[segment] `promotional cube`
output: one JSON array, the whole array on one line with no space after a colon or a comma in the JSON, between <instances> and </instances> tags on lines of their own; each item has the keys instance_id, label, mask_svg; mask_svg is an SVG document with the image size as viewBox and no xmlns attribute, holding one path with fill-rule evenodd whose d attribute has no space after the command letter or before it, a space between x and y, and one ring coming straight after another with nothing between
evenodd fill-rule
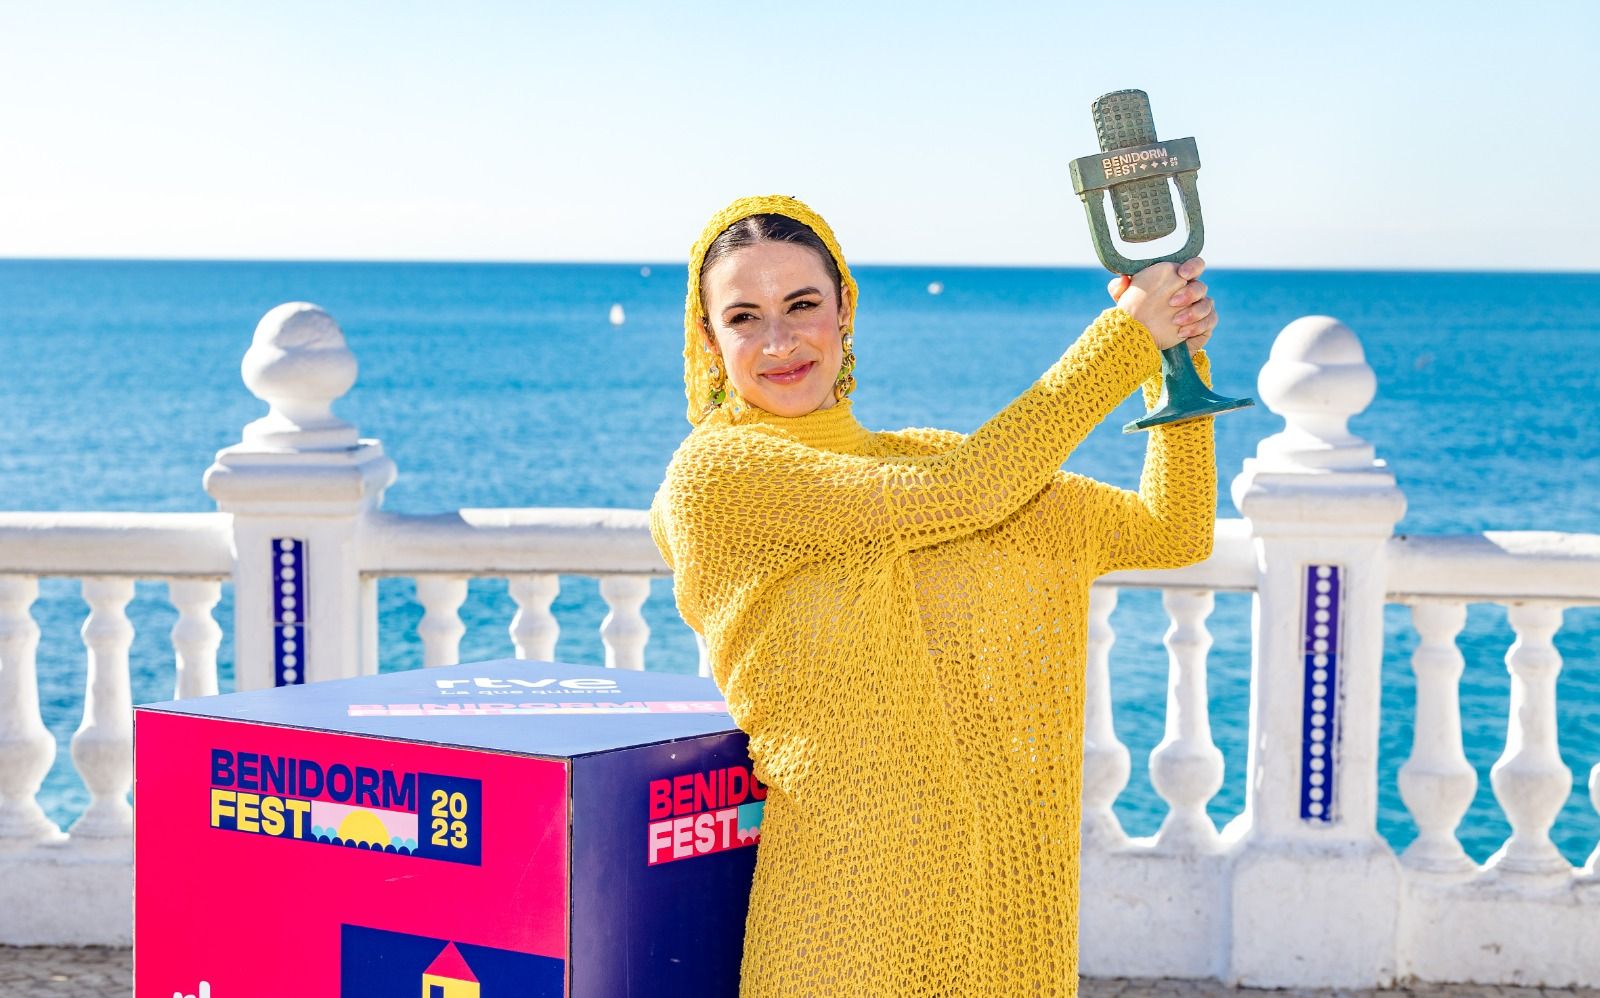
<instances>
[{"instance_id":1,"label":"promotional cube","mask_svg":"<svg viewBox=\"0 0 1600 998\"><path fill-rule=\"evenodd\" d=\"M496 998L500 996L737 996L740 954L765 792L751 771L746 742L710 679L507 659L148 705L135 713L135 996Z\"/></svg>"}]
</instances>

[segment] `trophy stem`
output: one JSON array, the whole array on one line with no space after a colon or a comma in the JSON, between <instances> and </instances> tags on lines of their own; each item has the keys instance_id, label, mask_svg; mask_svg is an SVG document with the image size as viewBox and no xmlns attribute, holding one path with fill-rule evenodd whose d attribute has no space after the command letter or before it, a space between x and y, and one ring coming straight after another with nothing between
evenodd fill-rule
<instances>
[{"instance_id":1,"label":"trophy stem","mask_svg":"<svg viewBox=\"0 0 1600 998\"><path fill-rule=\"evenodd\" d=\"M1158 425L1166 425L1252 406L1255 401L1250 397L1230 398L1216 394L1206 387L1194 367L1187 343L1181 342L1162 351L1162 391L1154 410L1141 418L1128 422L1123 428L1124 433L1146 430Z\"/></svg>"}]
</instances>

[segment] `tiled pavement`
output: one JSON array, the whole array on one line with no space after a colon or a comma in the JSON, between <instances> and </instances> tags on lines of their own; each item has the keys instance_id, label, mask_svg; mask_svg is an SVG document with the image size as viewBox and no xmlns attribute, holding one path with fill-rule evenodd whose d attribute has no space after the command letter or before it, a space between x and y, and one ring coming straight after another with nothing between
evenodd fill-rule
<instances>
[{"instance_id":1,"label":"tiled pavement","mask_svg":"<svg viewBox=\"0 0 1600 998\"><path fill-rule=\"evenodd\" d=\"M110 948L0 947L0 998L18 998L38 996L71 996L75 998L128 998L131 992L132 963L131 950ZM1387 991L1260 990L1227 988L1215 982L1166 980L1086 979L1079 990L1083 998L1270 998L1366 998L1417 996L1421 998L1600 998L1600 989L1549 989L1497 986L1421 984Z\"/></svg>"}]
</instances>

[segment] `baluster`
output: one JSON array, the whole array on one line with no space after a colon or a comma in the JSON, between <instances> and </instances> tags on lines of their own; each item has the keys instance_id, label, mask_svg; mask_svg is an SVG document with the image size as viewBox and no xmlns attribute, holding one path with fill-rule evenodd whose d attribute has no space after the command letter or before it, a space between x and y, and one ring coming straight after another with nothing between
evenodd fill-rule
<instances>
[{"instance_id":1,"label":"baluster","mask_svg":"<svg viewBox=\"0 0 1600 998\"><path fill-rule=\"evenodd\" d=\"M218 692L217 669L217 652L224 634L211 613L221 596L221 581L212 579L175 579L167 581L169 600L178 611L178 618L171 631L176 663L175 699L214 695Z\"/></svg>"},{"instance_id":2,"label":"baluster","mask_svg":"<svg viewBox=\"0 0 1600 998\"><path fill-rule=\"evenodd\" d=\"M37 801L37 793L57 754L55 739L43 724L39 703L35 658L40 632L29 611L39 592L36 577L0 574L0 844L14 844L32 840L60 838L60 830L44 814Z\"/></svg>"},{"instance_id":3,"label":"baluster","mask_svg":"<svg viewBox=\"0 0 1600 998\"><path fill-rule=\"evenodd\" d=\"M1549 830L1572 789L1572 772L1563 764L1558 751L1555 707L1556 679L1562 661L1551 640L1561 623L1562 607L1545 602L1514 602L1508 606L1508 618L1517 637L1506 657L1511 683L1507 742L1503 753L1491 770L1491 783L1496 797L1514 831L1488 863L1489 868L1510 874L1536 877L1570 873L1570 867L1550 838Z\"/></svg>"},{"instance_id":4,"label":"baluster","mask_svg":"<svg viewBox=\"0 0 1600 998\"><path fill-rule=\"evenodd\" d=\"M601 579L600 594L610 609L603 621L600 630L606 653L606 667L641 671L644 667L644 650L650 632L641 612L642 606L649 594L651 580L646 576L608 576Z\"/></svg>"},{"instance_id":5,"label":"baluster","mask_svg":"<svg viewBox=\"0 0 1600 998\"><path fill-rule=\"evenodd\" d=\"M1591 768L1588 784L1591 806L1600 813L1600 763ZM1591 876L1600 877L1600 843L1590 856L1584 869L1585 873Z\"/></svg>"},{"instance_id":6,"label":"baluster","mask_svg":"<svg viewBox=\"0 0 1600 998\"><path fill-rule=\"evenodd\" d=\"M704 636L698 632L690 632L694 634L698 652L698 676L710 678L713 676L708 645Z\"/></svg>"},{"instance_id":7,"label":"baluster","mask_svg":"<svg viewBox=\"0 0 1600 998\"><path fill-rule=\"evenodd\" d=\"M69 831L78 838L109 838L131 836L131 810L127 797L132 781L132 706L129 679L129 651L135 631L124 610L134 595L134 580L127 578L87 578L82 581L82 593L91 610L80 631L87 651L87 674L83 721L71 740L71 756L92 798L87 808Z\"/></svg>"},{"instance_id":8,"label":"baluster","mask_svg":"<svg viewBox=\"0 0 1600 998\"><path fill-rule=\"evenodd\" d=\"M360 600L361 626L360 635L361 675L376 675L380 670L378 580L376 576L362 575L360 581Z\"/></svg>"},{"instance_id":9,"label":"baluster","mask_svg":"<svg viewBox=\"0 0 1600 998\"><path fill-rule=\"evenodd\" d=\"M518 608L510 625L510 634L514 645L516 658L546 661L554 660L559 633L559 623L551 611L551 606L559 591L559 576L552 574L512 575L508 580L509 591Z\"/></svg>"},{"instance_id":10,"label":"baluster","mask_svg":"<svg viewBox=\"0 0 1600 998\"><path fill-rule=\"evenodd\" d=\"M1109 653L1116 636L1109 621L1117 602L1118 591L1114 586L1091 586L1089 601L1085 697L1085 741L1083 767L1082 839L1085 845L1112 848L1126 845L1127 837L1112 809L1112 805L1127 784L1131 769L1128 749L1115 735L1109 683Z\"/></svg>"},{"instance_id":11,"label":"baluster","mask_svg":"<svg viewBox=\"0 0 1600 998\"><path fill-rule=\"evenodd\" d=\"M1151 754L1149 766L1153 787L1170 808L1156 837L1156 847L1167 851L1212 852L1220 848L1220 839L1205 806L1222 786L1224 766L1222 753L1213 742L1209 720L1206 674L1208 651L1214 642L1204 622L1214 609L1214 595L1211 591L1164 590L1163 605L1172 622L1163 640L1169 652L1169 676L1164 739Z\"/></svg>"},{"instance_id":12,"label":"baluster","mask_svg":"<svg viewBox=\"0 0 1600 998\"><path fill-rule=\"evenodd\" d=\"M458 612L467 595L469 582L463 576L418 576L415 581L417 595L425 610L424 616L417 627L424 646L424 665L430 667L459 663L459 644L466 631Z\"/></svg>"},{"instance_id":13,"label":"baluster","mask_svg":"<svg viewBox=\"0 0 1600 998\"><path fill-rule=\"evenodd\" d=\"M1398 773L1401 796L1417 824L1418 836L1400 857L1404 864L1418 870L1442 873L1471 872L1475 867L1454 833L1477 791L1477 774L1464 755L1459 700L1459 682L1465 664L1456 640L1465 623L1467 610L1463 601L1427 600L1412 605L1412 621L1420 640L1410 662L1416 678L1413 751Z\"/></svg>"}]
</instances>

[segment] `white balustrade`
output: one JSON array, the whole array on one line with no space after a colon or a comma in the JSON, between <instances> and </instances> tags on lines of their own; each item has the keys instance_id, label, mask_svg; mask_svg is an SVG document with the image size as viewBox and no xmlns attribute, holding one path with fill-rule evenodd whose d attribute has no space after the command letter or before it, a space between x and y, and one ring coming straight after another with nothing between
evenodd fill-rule
<instances>
[{"instance_id":1,"label":"white balustrade","mask_svg":"<svg viewBox=\"0 0 1600 998\"><path fill-rule=\"evenodd\" d=\"M468 579L457 576L419 576L416 580L416 593L425 613L416 630L423 643L425 666L432 667L459 663L459 644L466 631L458 613L468 594Z\"/></svg>"},{"instance_id":2,"label":"white balustrade","mask_svg":"<svg viewBox=\"0 0 1600 998\"><path fill-rule=\"evenodd\" d=\"M644 669L644 651L649 635L649 628L641 612L642 605L649 596L650 582L649 577L625 575L603 577L600 583L600 595L610 609L603 621L600 629L605 651L605 663L608 668L639 670Z\"/></svg>"},{"instance_id":3,"label":"white balustrade","mask_svg":"<svg viewBox=\"0 0 1600 998\"><path fill-rule=\"evenodd\" d=\"M376 511L366 514L359 546L362 571L384 575L457 574L485 577L535 573L597 576L615 574L665 576L670 574L651 538L646 510L569 508L467 509L444 514L408 515Z\"/></svg>"},{"instance_id":4,"label":"white balustrade","mask_svg":"<svg viewBox=\"0 0 1600 998\"><path fill-rule=\"evenodd\" d=\"M126 611L136 578L167 580L178 619L172 631L176 691L181 697L214 691L216 648L221 632L209 615L220 594L220 581L233 571L229 517L221 513L0 513L0 944L127 944L131 938L131 811L127 798L131 783L132 744L129 657L133 628ZM79 578L89 610L80 629L87 661L80 726L70 742L70 755L90 801L66 835L44 814L37 795L60 749L40 714L40 688L35 672L39 630L29 610L39 593L39 576Z\"/></svg>"},{"instance_id":5,"label":"white balustrade","mask_svg":"<svg viewBox=\"0 0 1600 998\"><path fill-rule=\"evenodd\" d=\"M518 608L509 627L516 658L545 661L554 660L560 630L559 623L551 611L551 607L559 592L560 585L559 576L554 574L511 575L508 580L508 590Z\"/></svg>"},{"instance_id":6,"label":"white balustrade","mask_svg":"<svg viewBox=\"0 0 1600 998\"><path fill-rule=\"evenodd\" d=\"M1464 753L1459 698L1459 682L1465 665L1456 643L1466 619L1466 604L1457 600L1422 600L1412 604L1412 621L1420 640L1410 660L1416 679L1412 754L1398 772L1401 796L1417 824L1418 834L1400 860L1415 870L1441 874L1467 874L1477 869L1454 833L1477 791L1477 775Z\"/></svg>"},{"instance_id":7,"label":"white balustrade","mask_svg":"<svg viewBox=\"0 0 1600 998\"><path fill-rule=\"evenodd\" d=\"M1505 659L1512 681L1506 744L1503 754L1491 769L1491 785L1513 831L1510 837L1487 864L1489 868L1505 875L1530 877L1565 876L1571 868L1550 838L1550 828L1572 789L1572 773L1561 760L1557 744L1556 707L1556 678L1562 662L1551 638L1561 625L1562 607L1544 602L1513 602L1508 608L1507 618L1517 636Z\"/></svg>"},{"instance_id":8,"label":"white balustrade","mask_svg":"<svg viewBox=\"0 0 1600 998\"><path fill-rule=\"evenodd\" d=\"M1402 979L1600 985L1593 926L1600 923L1600 844L1577 879L1551 839L1572 778L1557 750L1554 638L1564 606L1600 604L1600 536L1512 530L1453 537L1390 536L1405 502L1383 460L1346 424L1372 400L1377 382L1353 333L1329 318L1305 318L1282 331L1260 380L1260 398L1285 421L1234 481L1234 503L1249 518L1217 520L1213 556L1178 570L1117 572L1097 580L1089 594L1083 702L1084 966L1101 975L1215 977L1230 983L1377 987ZM171 632L177 697L208 695L217 689L219 579L232 577L238 688L377 672L378 577L413 577L423 616L418 628L426 666L458 661L469 578L506 578L516 610L508 629L518 658L554 659L561 626L552 610L563 574L597 578L607 612L600 629L609 668L643 669L650 633L642 611L654 579L670 574L651 539L645 510L464 509L422 517L378 509L395 469L381 448L331 412L355 379L355 360L331 316L298 302L264 316L243 366L247 386L269 407L205 475L221 512L205 514L0 513L0 941L126 942L130 767L129 604L135 579L164 579L178 618ZM1150 757L1149 781L1168 809L1157 835L1130 840L1113 810L1130 777L1129 749L1117 738L1109 679L1119 587L1159 588L1169 621L1166 735ZM1515 641L1506 657L1512 696L1505 748L1491 782L1514 831L1482 877L1456 837L1477 781L1463 753L1458 689L1466 603L1507 603ZM67 836L46 818L36 798L57 748L40 715L33 613L41 576L83 578L89 675L72 756L93 800ZM1224 778L1208 715L1209 618L1219 589L1254 594L1246 809L1219 835L1206 810ZM1399 787L1419 830L1401 865L1376 830L1378 699L1384 602L1409 604L1417 632L1415 736ZM27 907L51 879L62 885L59 917L35 918ZM1591 802L1600 811L1600 766L1587 759ZM274 674L291 639L301 672ZM698 674L711 676L710 650L697 634Z\"/></svg>"},{"instance_id":9,"label":"white balustrade","mask_svg":"<svg viewBox=\"0 0 1600 998\"><path fill-rule=\"evenodd\" d=\"M134 595L134 580L117 577L96 577L83 580L82 593L91 610L80 631L87 651L87 681L82 723L71 740L72 759L92 797L87 808L70 829L75 839L106 839L132 836L132 810L126 798L132 783L132 708L129 672L129 651L135 631L124 610Z\"/></svg>"},{"instance_id":10,"label":"white balustrade","mask_svg":"<svg viewBox=\"0 0 1600 998\"><path fill-rule=\"evenodd\" d=\"M217 671L217 652L224 634L211 613L221 597L221 581L212 579L175 579L168 582L169 599L178 611L178 618L171 631L171 639L175 650L176 674L174 698L179 699L213 695L218 692Z\"/></svg>"},{"instance_id":11,"label":"white balustrade","mask_svg":"<svg viewBox=\"0 0 1600 998\"><path fill-rule=\"evenodd\" d=\"M32 576L0 575L0 846L58 837L59 829L44 814L37 801L37 793L54 760L57 745L41 719L36 669L36 651L41 631L31 616L31 607L38 595L38 580Z\"/></svg>"},{"instance_id":12,"label":"white balustrade","mask_svg":"<svg viewBox=\"0 0 1600 998\"><path fill-rule=\"evenodd\" d=\"M1115 587L1096 585L1090 589L1084 698L1085 719L1083 768L1082 841L1087 848L1114 849L1126 844L1127 836L1111 807L1127 784L1131 770L1129 750L1115 735L1109 677L1109 655L1116 635L1109 622L1117 602L1118 591Z\"/></svg>"},{"instance_id":13,"label":"white balustrade","mask_svg":"<svg viewBox=\"0 0 1600 998\"><path fill-rule=\"evenodd\" d=\"M1223 755L1212 740L1206 684L1206 660L1213 640L1204 623L1214 608L1214 595L1209 591L1168 589L1163 592L1163 605L1172 622L1164 641L1170 655L1165 737L1151 755L1149 767L1153 787L1170 808L1156 837L1156 847L1168 851L1199 853L1214 852L1221 846L1215 826L1205 808L1223 784Z\"/></svg>"},{"instance_id":14,"label":"white balustrade","mask_svg":"<svg viewBox=\"0 0 1600 998\"><path fill-rule=\"evenodd\" d=\"M1391 538L1385 551L1390 563L1386 588L1391 600L1433 596L1476 602L1505 602L1509 596L1521 600L1546 600L1568 605L1600 603L1600 535L1531 531L1488 531L1474 534L1441 536L1409 535Z\"/></svg>"}]
</instances>

